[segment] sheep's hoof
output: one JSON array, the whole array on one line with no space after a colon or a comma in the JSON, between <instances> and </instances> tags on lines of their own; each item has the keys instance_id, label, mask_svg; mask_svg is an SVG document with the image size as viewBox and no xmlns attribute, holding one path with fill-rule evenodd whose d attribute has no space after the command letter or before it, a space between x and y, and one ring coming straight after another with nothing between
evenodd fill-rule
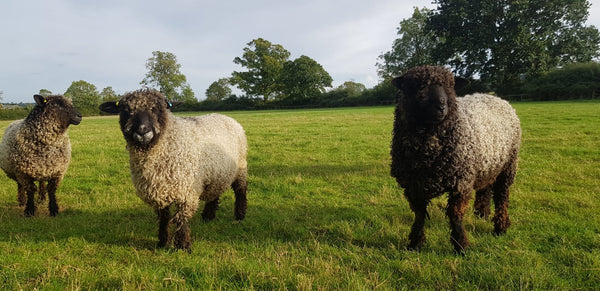
<instances>
[{"instance_id":1,"label":"sheep's hoof","mask_svg":"<svg viewBox=\"0 0 600 291\"><path fill-rule=\"evenodd\" d=\"M494 232L495 235L500 236L506 234L507 230L505 229L495 229Z\"/></svg>"},{"instance_id":2,"label":"sheep's hoof","mask_svg":"<svg viewBox=\"0 0 600 291\"><path fill-rule=\"evenodd\" d=\"M25 209L24 215L26 216L24 217L33 217L35 213L35 209Z\"/></svg>"},{"instance_id":3,"label":"sheep's hoof","mask_svg":"<svg viewBox=\"0 0 600 291\"><path fill-rule=\"evenodd\" d=\"M413 246L409 245L408 248L409 252L410 251L420 252L421 248L421 246Z\"/></svg>"}]
</instances>

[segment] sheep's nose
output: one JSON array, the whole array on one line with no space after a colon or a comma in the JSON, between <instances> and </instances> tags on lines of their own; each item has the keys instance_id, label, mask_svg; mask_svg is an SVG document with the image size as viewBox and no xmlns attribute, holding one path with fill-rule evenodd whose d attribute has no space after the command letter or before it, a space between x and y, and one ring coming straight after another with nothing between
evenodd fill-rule
<instances>
[{"instance_id":1,"label":"sheep's nose","mask_svg":"<svg viewBox=\"0 0 600 291\"><path fill-rule=\"evenodd\" d=\"M150 130L149 126L145 124L142 124L139 126L137 131L142 134L144 134L150 131Z\"/></svg>"}]
</instances>

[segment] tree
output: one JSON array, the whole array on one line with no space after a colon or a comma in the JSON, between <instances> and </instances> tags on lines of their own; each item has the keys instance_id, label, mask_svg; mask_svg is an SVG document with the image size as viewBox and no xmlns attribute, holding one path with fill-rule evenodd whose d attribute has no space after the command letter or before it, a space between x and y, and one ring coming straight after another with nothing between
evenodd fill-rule
<instances>
[{"instance_id":1,"label":"tree","mask_svg":"<svg viewBox=\"0 0 600 291\"><path fill-rule=\"evenodd\" d=\"M347 81L342 84L342 85L338 86L335 90L343 92L346 92L347 97L357 97L361 96L364 91L366 90L366 86L360 83L359 83L352 81Z\"/></svg>"},{"instance_id":2,"label":"tree","mask_svg":"<svg viewBox=\"0 0 600 291\"><path fill-rule=\"evenodd\" d=\"M283 98L294 101L304 100L313 97L313 98L325 92L325 87L330 87L333 80L329 74L325 71L321 65L314 60L304 55L292 61L285 62L279 80L282 86L282 92L285 97Z\"/></svg>"},{"instance_id":3,"label":"tree","mask_svg":"<svg viewBox=\"0 0 600 291\"><path fill-rule=\"evenodd\" d=\"M146 65L147 72L144 79L139 83L147 87L157 86L159 91L168 99L174 101L185 101L185 98L193 98L193 92L186 82L186 76L180 72L181 65L177 63L177 60L175 55L169 52L154 51L152 57L147 60ZM184 95L182 90L187 90L187 93Z\"/></svg>"},{"instance_id":4,"label":"tree","mask_svg":"<svg viewBox=\"0 0 600 291\"><path fill-rule=\"evenodd\" d=\"M100 93L100 95L102 102L112 101L116 101L119 100L119 96L116 93L111 86L106 86Z\"/></svg>"},{"instance_id":5,"label":"tree","mask_svg":"<svg viewBox=\"0 0 600 291\"><path fill-rule=\"evenodd\" d=\"M48 96L52 95L52 92L50 90L46 89L40 89L38 94L44 96Z\"/></svg>"},{"instance_id":6,"label":"tree","mask_svg":"<svg viewBox=\"0 0 600 291\"><path fill-rule=\"evenodd\" d=\"M279 44L274 44L261 38L257 38L248 43L244 50L242 57L236 57L233 62L247 69L247 71L239 72L235 70L232 74L232 80L242 91L251 96L262 96L264 102L274 99L281 94L282 86L278 81L285 62L289 59L290 53Z\"/></svg>"},{"instance_id":7,"label":"tree","mask_svg":"<svg viewBox=\"0 0 600 291\"><path fill-rule=\"evenodd\" d=\"M230 78L222 78L213 82L207 89L205 93L206 95L206 100L215 101L220 101L226 98L231 95L232 91L230 87Z\"/></svg>"},{"instance_id":8,"label":"tree","mask_svg":"<svg viewBox=\"0 0 600 291\"><path fill-rule=\"evenodd\" d=\"M85 115L94 114L98 112L98 107L101 102L100 95L97 90L96 86L92 84L82 80L78 81L73 81L69 88L68 88L64 94L67 97L71 98L74 105L81 113Z\"/></svg>"},{"instance_id":9,"label":"tree","mask_svg":"<svg viewBox=\"0 0 600 291\"><path fill-rule=\"evenodd\" d=\"M392 49L378 57L379 62L377 64L379 76L384 79L401 75L406 70L413 67L423 65L434 65L439 64L434 61L432 55L433 49L439 44L440 40L436 37L434 33L425 29L428 16L431 12L429 9L425 8L420 9L415 7L411 18L405 19L401 21L397 31L398 38L393 42Z\"/></svg>"},{"instance_id":10,"label":"tree","mask_svg":"<svg viewBox=\"0 0 600 291\"><path fill-rule=\"evenodd\" d=\"M536 75L553 68L574 62L588 62L599 55L600 34L596 28L584 26L590 5L587 0L483 0L477 1L455 0L436 0L437 8L428 18L427 29L439 36L442 41L434 50L433 55L437 62L450 64L458 74L467 77L479 75L483 81L489 82L499 91L505 91L517 84L524 75Z\"/></svg>"},{"instance_id":11,"label":"tree","mask_svg":"<svg viewBox=\"0 0 600 291\"><path fill-rule=\"evenodd\" d=\"M175 100L180 101L187 103L190 103L197 102L197 100L195 97L195 95L189 84L186 83L182 88L181 92Z\"/></svg>"}]
</instances>

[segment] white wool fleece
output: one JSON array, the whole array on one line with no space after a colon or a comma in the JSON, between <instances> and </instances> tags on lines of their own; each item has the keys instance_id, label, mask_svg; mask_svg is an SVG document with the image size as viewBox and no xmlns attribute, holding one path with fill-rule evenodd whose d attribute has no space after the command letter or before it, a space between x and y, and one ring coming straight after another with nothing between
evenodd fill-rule
<instances>
[{"instance_id":1,"label":"white wool fleece","mask_svg":"<svg viewBox=\"0 0 600 291\"><path fill-rule=\"evenodd\" d=\"M199 200L208 201L213 201L229 188L237 177L247 175L247 164L246 160L247 144L246 137L242 126L233 119L219 114L213 114L197 117L184 118L174 116L169 112L169 118L165 128L160 128L162 135L157 143L153 147L146 151L137 150L133 147L129 147L130 155L130 166L133 183L137 191L137 195L145 202L157 209L176 203L184 216L175 219L189 219L197 211Z\"/></svg>"},{"instance_id":2,"label":"white wool fleece","mask_svg":"<svg viewBox=\"0 0 600 291\"><path fill-rule=\"evenodd\" d=\"M460 144L456 149L456 154L466 161L465 166L473 167L472 171L476 176L476 181L488 177L495 177L503 170L507 160L516 147L518 149L521 137L520 123L515 111L506 100L490 95L478 93L456 98L458 106L457 125L461 127L457 132L464 136L459 139Z\"/></svg>"}]
</instances>

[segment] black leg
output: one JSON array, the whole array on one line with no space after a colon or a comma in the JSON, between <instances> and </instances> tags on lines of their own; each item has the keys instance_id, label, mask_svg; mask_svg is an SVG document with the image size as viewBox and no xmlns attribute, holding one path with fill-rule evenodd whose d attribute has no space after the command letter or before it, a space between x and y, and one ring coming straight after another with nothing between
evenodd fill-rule
<instances>
[{"instance_id":1,"label":"black leg","mask_svg":"<svg viewBox=\"0 0 600 291\"><path fill-rule=\"evenodd\" d=\"M46 195L47 191L46 187L46 183L45 181L41 181L39 182L38 193L38 201L36 202L40 203L44 202L46 199Z\"/></svg>"},{"instance_id":2,"label":"black leg","mask_svg":"<svg viewBox=\"0 0 600 291\"><path fill-rule=\"evenodd\" d=\"M187 221L185 221L178 225L177 224L177 229L175 233L174 244L177 249L179 249L187 251L188 253L191 252L191 240L190 229L189 225Z\"/></svg>"},{"instance_id":3,"label":"black leg","mask_svg":"<svg viewBox=\"0 0 600 291\"><path fill-rule=\"evenodd\" d=\"M209 221L215 218L216 216L216 212L218 208L219 202L219 198L216 199L205 203L205 206L202 213L202 217L205 221Z\"/></svg>"},{"instance_id":4,"label":"black leg","mask_svg":"<svg viewBox=\"0 0 600 291\"><path fill-rule=\"evenodd\" d=\"M426 239L424 232L425 219L428 217L427 208L429 200L425 199L424 194L420 192L411 190L407 188L404 193L415 216L415 219L411 228L411 231L409 235L409 244L408 248L411 250L420 251L421 248Z\"/></svg>"},{"instance_id":5,"label":"black leg","mask_svg":"<svg viewBox=\"0 0 600 291\"><path fill-rule=\"evenodd\" d=\"M159 226L159 232L158 239L159 237L158 247L161 248L166 246L167 245L170 238L169 226L170 218L170 207L168 206L166 207L158 210Z\"/></svg>"},{"instance_id":6,"label":"black leg","mask_svg":"<svg viewBox=\"0 0 600 291\"><path fill-rule=\"evenodd\" d=\"M50 216L55 216L59 213L59 209L56 198L56 191L58 187L60 182L60 178L53 178L48 181L48 186L49 210Z\"/></svg>"},{"instance_id":7,"label":"black leg","mask_svg":"<svg viewBox=\"0 0 600 291\"><path fill-rule=\"evenodd\" d=\"M493 193L491 185L490 187L481 190L476 192L476 197L474 206L476 215L481 218L487 219L490 213L490 207L492 195Z\"/></svg>"},{"instance_id":8,"label":"black leg","mask_svg":"<svg viewBox=\"0 0 600 291\"><path fill-rule=\"evenodd\" d=\"M247 182L245 179L241 180L241 179L235 181L232 185L235 195L235 204L234 215L236 220L242 220L245 218L247 206Z\"/></svg>"},{"instance_id":9,"label":"black leg","mask_svg":"<svg viewBox=\"0 0 600 291\"><path fill-rule=\"evenodd\" d=\"M458 253L463 253L468 245L469 244L465 229L463 223L463 217L469 202L469 197L468 193L453 192L449 194L450 196L448 201L447 210L447 215L450 221L451 235L451 240L455 250Z\"/></svg>"},{"instance_id":10,"label":"black leg","mask_svg":"<svg viewBox=\"0 0 600 291\"><path fill-rule=\"evenodd\" d=\"M27 196L26 208L25 209L24 214L26 217L30 217L35 215L36 206L34 200L34 198L36 190L37 190L33 180L29 178L25 178L20 181L23 185L23 189Z\"/></svg>"}]
</instances>

